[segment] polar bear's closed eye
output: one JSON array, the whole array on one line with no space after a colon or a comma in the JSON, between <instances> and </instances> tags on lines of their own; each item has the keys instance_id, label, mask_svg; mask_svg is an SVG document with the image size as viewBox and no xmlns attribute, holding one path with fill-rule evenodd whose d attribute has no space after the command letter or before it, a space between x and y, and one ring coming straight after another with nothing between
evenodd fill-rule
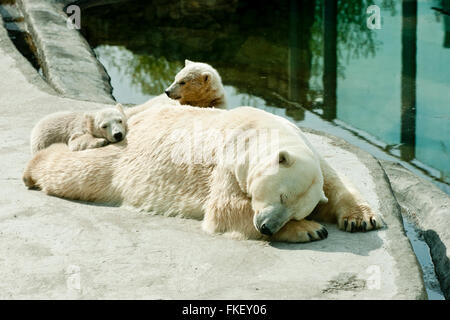
<instances>
[{"instance_id":1,"label":"polar bear's closed eye","mask_svg":"<svg viewBox=\"0 0 450 320\"><path fill-rule=\"evenodd\" d=\"M252 206L255 213L253 219L253 223L256 229L261 233L267 235L273 235L283 227L289 220L299 220L303 219L311 213L318 203L327 201L323 191L323 177L318 163L313 154L305 154L301 157L295 156L298 152L281 151L278 155L278 170L272 174L262 174L262 172L256 171L250 174L256 178L251 179L249 188L252 200Z\"/></svg>"}]
</instances>

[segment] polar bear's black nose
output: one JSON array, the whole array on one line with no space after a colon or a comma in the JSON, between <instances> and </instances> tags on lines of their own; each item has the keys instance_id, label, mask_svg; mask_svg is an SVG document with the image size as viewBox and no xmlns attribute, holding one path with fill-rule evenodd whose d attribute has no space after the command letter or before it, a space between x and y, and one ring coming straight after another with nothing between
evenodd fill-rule
<instances>
[{"instance_id":1,"label":"polar bear's black nose","mask_svg":"<svg viewBox=\"0 0 450 320\"><path fill-rule=\"evenodd\" d=\"M169 90L165 90L165 94L169 97L170 97L170 91Z\"/></svg>"},{"instance_id":2,"label":"polar bear's black nose","mask_svg":"<svg viewBox=\"0 0 450 320\"><path fill-rule=\"evenodd\" d=\"M114 137L116 141L120 141L121 140L123 135L122 134L121 132L117 132L119 133L116 133L115 132Z\"/></svg>"},{"instance_id":3,"label":"polar bear's black nose","mask_svg":"<svg viewBox=\"0 0 450 320\"><path fill-rule=\"evenodd\" d=\"M271 236L272 234L271 230L264 224L263 224L260 229L260 232L265 235Z\"/></svg>"}]
</instances>

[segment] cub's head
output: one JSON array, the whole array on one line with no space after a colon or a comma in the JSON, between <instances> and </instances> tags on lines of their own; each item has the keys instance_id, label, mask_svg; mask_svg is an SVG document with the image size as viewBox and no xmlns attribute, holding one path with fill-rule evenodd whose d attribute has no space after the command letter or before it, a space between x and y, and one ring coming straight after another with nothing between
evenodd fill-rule
<instances>
[{"instance_id":1,"label":"cub's head","mask_svg":"<svg viewBox=\"0 0 450 320\"><path fill-rule=\"evenodd\" d=\"M221 77L215 69L206 63L193 62L185 59L185 66L175 77L174 81L165 91L165 92L169 98L177 100L182 104L187 104L200 107L210 107L212 103L223 95L223 89Z\"/></svg>"},{"instance_id":2,"label":"cub's head","mask_svg":"<svg viewBox=\"0 0 450 320\"><path fill-rule=\"evenodd\" d=\"M102 109L92 114L86 114L85 117L87 131L95 137L99 138L103 138L107 140L112 143L118 142L124 139L127 133L127 118L124 112L123 108L121 104L117 104L115 108L108 108Z\"/></svg>"},{"instance_id":3,"label":"cub's head","mask_svg":"<svg viewBox=\"0 0 450 320\"><path fill-rule=\"evenodd\" d=\"M252 207L254 214L253 222L256 229L261 233L270 236L278 231L290 220L301 220L310 214L319 202L328 202L323 191L323 177L318 159L309 149L308 152L296 153L289 151L281 151L275 155L268 161L266 166L259 165L249 170L247 181L247 191L251 197Z\"/></svg>"}]
</instances>

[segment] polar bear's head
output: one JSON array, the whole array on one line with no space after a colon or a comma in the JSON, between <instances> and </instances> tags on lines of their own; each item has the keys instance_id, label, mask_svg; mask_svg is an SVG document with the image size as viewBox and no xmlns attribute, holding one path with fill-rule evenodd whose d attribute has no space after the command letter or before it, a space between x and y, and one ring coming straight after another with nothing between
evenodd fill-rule
<instances>
[{"instance_id":1,"label":"polar bear's head","mask_svg":"<svg viewBox=\"0 0 450 320\"><path fill-rule=\"evenodd\" d=\"M266 165L259 164L253 168L250 168L247 175L247 192L251 198L252 208L255 214L253 220L254 225L259 232L266 235L271 235L279 231L290 219L299 220L303 219L311 213L318 203L327 201L323 191L323 177L319 161L315 155L311 152L298 152L290 150L285 150L273 155L271 161L266 161ZM276 160L278 163L277 171L270 168Z\"/></svg>"},{"instance_id":2,"label":"polar bear's head","mask_svg":"<svg viewBox=\"0 0 450 320\"><path fill-rule=\"evenodd\" d=\"M224 91L221 78L217 71L212 67L206 63L194 62L185 59L185 66L175 77L174 81L165 91L165 92L169 98L177 100L182 104L186 104L201 107L208 107L215 106L220 100L224 99Z\"/></svg>"},{"instance_id":3,"label":"polar bear's head","mask_svg":"<svg viewBox=\"0 0 450 320\"><path fill-rule=\"evenodd\" d=\"M115 108L105 108L98 111L92 114L86 114L85 117L87 131L95 137L99 138L103 138L107 140L112 143L120 141L124 139L127 133L127 118L124 112L123 108L121 104L117 104Z\"/></svg>"}]
</instances>

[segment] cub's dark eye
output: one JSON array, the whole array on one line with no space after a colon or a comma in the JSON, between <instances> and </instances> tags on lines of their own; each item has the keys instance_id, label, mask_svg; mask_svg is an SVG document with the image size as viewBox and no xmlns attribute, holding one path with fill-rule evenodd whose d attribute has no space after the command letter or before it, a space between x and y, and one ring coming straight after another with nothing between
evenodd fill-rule
<instances>
[{"instance_id":1,"label":"cub's dark eye","mask_svg":"<svg viewBox=\"0 0 450 320\"><path fill-rule=\"evenodd\" d=\"M187 83L184 81L180 81L179 83L180 85L184 85Z\"/></svg>"},{"instance_id":2,"label":"cub's dark eye","mask_svg":"<svg viewBox=\"0 0 450 320\"><path fill-rule=\"evenodd\" d=\"M121 124L122 122L122 120L117 121Z\"/></svg>"},{"instance_id":3,"label":"cub's dark eye","mask_svg":"<svg viewBox=\"0 0 450 320\"><path fill-rule=\"evenodd\" d=\"M106 129L107 128L107 124L104 124L104 126L103 124L101 128Z\"/></svg>"}]
</instances>

